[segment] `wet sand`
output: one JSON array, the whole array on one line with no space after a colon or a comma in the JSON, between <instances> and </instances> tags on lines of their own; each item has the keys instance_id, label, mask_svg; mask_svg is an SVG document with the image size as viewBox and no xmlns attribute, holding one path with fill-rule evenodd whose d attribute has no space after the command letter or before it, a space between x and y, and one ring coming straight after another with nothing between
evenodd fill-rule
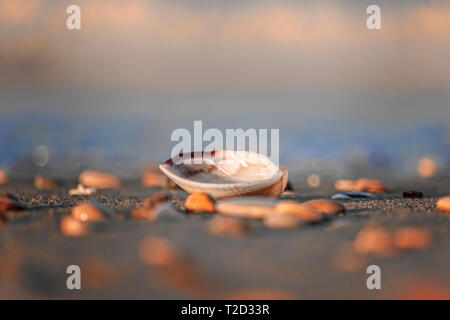
<instances>
[{"instance_id":1,"label":"wet sand","mask_svg":"<svg viewBox=\"0 0 450 320\"><path fill-rule=\"evenodd\" d=\"M347 209L346 214L327 218L324 222L304 226L297 230L269 230L259 221L251 221L252 231L244 238L217 237L208 233L207 224L212 215L189 214L171 209L164 210L156 222L138 221L130 219L132 209L142 205L145 198L157 192L169 192L173 200L182 200L188 195L184 192L142 187L138 181L127 181L120 189L103 191L91 196L70 197L67 191L76 185L75 181L65 183L58 190L36 190L31 182L12 182L0 188L0 192L10 192L22 198L30 207L29 211L7 212L8 224L0 228L0 298L51 298L62 299L97 298L180 299L184 298L203 299L237 298L263 292L268 297L290 297L298 299L371 299L450 298L450 215L444 215L435 208L438 196L450 195L450 181L394 181L385 181L391 193L384 195L377 195L375 199L356 199L341 201ZM434 239L431 248L424 250L409 250L385 257L353 254L349 249L358 232L366 225L377 225L392 230L405 226L425 228L431 232ZM62 218L70 214L71 207L79 200L95 200L115 209L121 220L96 223L90 235L79 238L67 238L60 232L59 225ZM168 267L145 265L138 257L139 244L147 237L158 237L170 240L183 258L181 263ZM335 192L331 182L313 190L294 177L295 192L281 198L302 201L318 198L330 198ZM380 265L382 286L381 290L368 290L366 286L366 267L372 264ZM66 268L70 265L79 265L82 271L81 290L68 290L66 286ZM423 199L403 199L402 194L404 190L421 190L424 194Z\"/></svg>"}]
</instances>

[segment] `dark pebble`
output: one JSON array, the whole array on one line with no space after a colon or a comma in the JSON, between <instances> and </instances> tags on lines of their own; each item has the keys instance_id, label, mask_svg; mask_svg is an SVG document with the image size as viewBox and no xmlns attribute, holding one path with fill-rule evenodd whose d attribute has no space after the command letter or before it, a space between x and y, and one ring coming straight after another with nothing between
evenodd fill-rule
<instances>
[{"instance_id":1,"label":"dark pebble","mask_svg":"<svg viewBox=\"0 0 450 320\"><path fill-rule=\"evenodd\" d=\"M423 197L423 193L419 191L415 191L411 190L413 191L407 191L403 192L403 197L406 198L421 198Z\"/></svg>"}]
</instances>

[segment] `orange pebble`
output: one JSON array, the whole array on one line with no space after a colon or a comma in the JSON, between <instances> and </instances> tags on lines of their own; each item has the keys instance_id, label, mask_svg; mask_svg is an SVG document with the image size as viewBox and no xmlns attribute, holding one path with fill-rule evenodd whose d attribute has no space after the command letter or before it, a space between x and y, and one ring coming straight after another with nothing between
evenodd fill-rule
<instances>
[{"instance_id":1,"label":"orange pebble","mask_svg":"<svg viewBox=\"0 0 450 320\"><path fill-rule=\"evenodd\" d=\"M318 199L320 200L313 200L302 203L313 211L320 213L331 215L333 215L346 212L345 211L345 207L341 204L335 201Z\"/></svg>"},{"instance_id":2,"label":"orange pebble","mask_svg":"<svg viewBox=\"0 0 450 320\"><path fill-rule=\"evenodd\" d=\"M349 180L341 179L335 182L334 186L336 190L345 192L354 191L355 191L355 183L353 180Z\"/></svg>"},{"instance_id":3,"label":"orange pebble","mask_svg":"<svg viewBox=\"0 0 450 320\"><path fill-rule=\"evenodd\" d=\"M418 163L417 170L419 176L426 179L435 176L437 172L438 168L435 161L432 159L426 157L421 159Z\"/></svg>"},{"instance_id":4,"label":"orange pebble","mask_svg":"<svg viewBox=\"0 0 450 320\"><path fill-rule=\"evenodd\" d=\"M66 236L71 237L77 237L86 236L89 232L89 226L85 223L75 219L69 216L65 216L61 221L60 226L61 233Z\"/></svg>"},{"instance_id":5,"label":"orange pebble","mask_svg":"<svg viewBox=\"0 0 450 320\"><path fill-rule=\"evenodd\" d=\"M72 208L72 217L77 220L83 222L95 222L107 220L109 217L110 219L110 214L107 213L96 206L89 203L82 203Z\"/></svg>"},{"instance_id":6,"label":"orange pebble","mask_svg":"<svg viewBox=\"0 0 450 320\"><path fill-rule=\"evenodd\" d=\"M296 229L300 227L304 222L304 220L303 219L296 216L286 215L270 214L264 221L264 225L269 228L276 229Z\"/></svg>"},{"instance_id":7,"label":"orange pebble","mask_svg":"<svg viewBox=\"0 0 450 320\"><path fill-rule=\"evenodd\" d=\"M384 185L381 181L377 180L362 178L355 180L355 191L363 192L376 193L386 193L387 191Z\"/></svg>"},{"instance_id":8,"label":"orange pebble","mask_svg":"<svg viewBox=\"0 0 450 320\"><path fill-rule=\"evenodd\" d=\"M387 230L383 228L379 227L366 227L359 232L353 244L354 250L359 253L365 254L388 255L392 253L393 246L391 233Z\"/></svg>"},{"instance_id":9,"label":"orange pebble","mask_svg":"<svg viewBox=\"0 0 450 320\"><path fill-rule=\"evenodd\" d=\"M283 201L279 203L275 206L274 213L280 215L291 215L299 217L305 221L310 222L316 222L321 220L320 215L313 211L307 206L294 201Z\"/></svg>"},{"instance_id":10,"label":"orange pebble","mask_svg":"<svg viewBox=\"0 0 450 320\"><path fill-rule=\"evenodd\" d=\"M423 250L429 248L432 244L433 239L431 233L427 230L421 229L419 228L405 227L396 231L394 235L394 243L397 248L402 249L414 249Z\"/></svg>"},{"instance_id":11,"label":"orange pebble","mask_svg":"<svg viewBox=\"0 0 450 320\"><path fill-rule=\"evenodd\" d=\"M37 189L42 190L50 189L54 189L58 188L58 184L54 181L51 179L45 177L37 176L36 178L35 176L34 184Z\"/></svg>"},{"instance_id":12,"label":"orange pebble","mask_svg":"<svg viewBox=\"0 0 450 320\"><path fill-rule=\"evenodd\" d=\"M6 172L2 170L0 170L0 185L5 184L8 182L8 176Z\"/></svg>"},{"instance_id":13,"label":"orange pebble","mask_svg":"<svg viewBox=\"0 0 450 320\"><path fill-rule=\"evenodd\" d=\"M242 220L231 218L226 217L216 216L208 222L208 230L212 235L227 236L237 237L241 237L247 234L250 230L250 225Z\"/></svg>"},{"instance_id":14,"label":"orange pebble","mask_svg":"<svg viewBox=\"0 0 450 320\"><path fill-rule=\"evenodd\" d=\"M450 197L443 197L438 200L436 206L438 209L443 211L450 212Z\"/></svg>"},{"instance_id":15,"label":"orange pebble","mask_svg":"<svg viewBox=\"0 0 450 320\"><path fill-rule=\"evenodd\" d=\"M180 254L175 246L168 240L163 238L155 237L148 237L141 241L138 250L138 255L141 261L147 265L150 266L166 267L175 265L179 263L182 259Z\"/></svg>"},{"instance_id":16,"label":"orange pebble","mask_svg":"<svg viewBox=\"0 0 450 320\"><path fill-rule=\"evenodd\" d=\"M212 197L205 193L191 193L187 198L185 202L185 206L188 211L197 212L207 212L211 213L215 212L215 208L214 201Z\"/></svg>"}]
</instances>

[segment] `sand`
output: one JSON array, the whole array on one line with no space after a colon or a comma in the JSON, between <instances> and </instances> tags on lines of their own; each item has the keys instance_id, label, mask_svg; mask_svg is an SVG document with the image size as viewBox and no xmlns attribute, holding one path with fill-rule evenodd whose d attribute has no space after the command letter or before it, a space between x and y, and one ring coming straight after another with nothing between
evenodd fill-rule
<instances>
[{"instance_id":1,"label":"sand","mask_svg":"<svg viewBox=\"0 0 450 320\"><path fill-rule=\"evenodd\" d=\"M24 199L31 208L22 212L8 212L9 224L0 229L0 298L52 298L77 299L81 298L158 299L188 298L197 299L216 299L241 296L249 292L258 292L270 297L291 297L299 299L367 299L450 298L450 216L436 211L437 197L450 194L450 181L398 180L385 181L390 190L388 195L377 195L376 199L358 199L341 201L347 209L346 214L328 218L322 223L306 225L297 230L274 230L266 228L261 221L251 221L252 231L244 238L231 238L214 236L208 233L207 224L212 215L189 214L165 208L156 222L130 220L131 210L143 204L145 198L163 189L142 187L139 181L127 181L118 190L104 190L93 196L71 197L67 190L76 186L76 181L68 181L56 190L36 190L31 182L12 182L0 188L0 192L10 192ZM421 227L431 231L434 239L431 248L424 250L405 250L390 256L357 255L351 250L352 243L359 231L367 225L377 225L392 231L403 226ZM78 238L69 238L61 234L59 226L62 217L69 215L72 206L79 200L95 200L117 210L120 220L95 224L89 236ZM149 237L168 239L181 258L177 263L169 266L148 266L138 257L138 249L142 240ZM303 201L319 198L330 198L335 192L332 180L313 190L294 178L295 192L282 198ZM373 263L381 267L382 290L368 290L366 286L366 268ZM66 270L69 265L79 265L82 273L81 290L68 290L66 286ZM419 190L425 193L423 199L403 199L402 194L404 190ZM188 195L182 191L171 192L172 199L183 199Z\"/></svg>"}]
</instances>

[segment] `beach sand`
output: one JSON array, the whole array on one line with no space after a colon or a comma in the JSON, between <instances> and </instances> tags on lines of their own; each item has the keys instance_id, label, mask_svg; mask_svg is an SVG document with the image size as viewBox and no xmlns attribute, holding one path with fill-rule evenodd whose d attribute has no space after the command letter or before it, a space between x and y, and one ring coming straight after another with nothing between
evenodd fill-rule
<instances>
[{"instance_id":1,"label":"beach sand","mask_svg":"<svg viewBox=\"0 0 450 320\"><path fill-rule=\"evenodd\" d=\"M346 208L346 214L329 217L322 222L303 226L297 230L274 230L266 228L261 221L251 221L251 232L243 238L218 237L208 233L207 224L213 215L189 214L168 209L164 210L156 222L131 220L131 211L143 204L144 199L157 192L169 192L172 199L184 200L188 194L183 191L167 191L160 188L145 188L137 181L126 181L120 189L100 191L92 196L70 197L67 191L76 185L75 181L66 181L57 190L36 190L31 182L12 182L0 187L0 193L9 192L21 197L31 208L25 211L6 213L10 221L0 229L0 299L33 298L78 299L82 298L197 299L244 298L345 299L383 299L450 298L450 215L443 214L436 209L436 202L439 196L450 194L450 181L402 180L385 181L390 193L371 199L354 199L342 201ZM387 256L357 254L351 245L359 231L369 225L394 230L403 227L417 227L431 231L433 240L430 248L422 250L403 250ZM59 231L62 217L70 215L71 207L80 200L94 200L115 209L121 219L94 224L89 236L77 238L66 237ZM175 263L166 266L145 264L138 252L143 240L149 237L167 240L179 256ZM331 181L313 189L307 187L306 183L291 177L296 187L294 193L281 197L302 202L310 199L329 198L336 192ZM66 286L67 275L66 270L69 265L78 265L81 269L81 290L68 290ZM381 290L368 290L366 267L374 263L381 268ZM423 199L403 199L402 194L404 190L421 190L424 194Z\"/></svg>"}]
</instances>

